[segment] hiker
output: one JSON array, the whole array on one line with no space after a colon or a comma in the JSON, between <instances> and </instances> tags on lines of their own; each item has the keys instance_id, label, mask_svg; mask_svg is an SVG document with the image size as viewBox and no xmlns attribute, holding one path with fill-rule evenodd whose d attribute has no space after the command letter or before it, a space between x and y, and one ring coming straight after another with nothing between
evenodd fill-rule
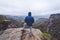
<instances>
[{"instance_id":1,"label":"hiker","mask_svg":"<svg viewBox=\"0 0 60 40\"><path fill-rule=\"evenodd\" d=\"M30 29L30 35L32 35L32 24L34 23L34 19L31 15L31 12L28 12L28 16L25 17L25 24L23 25L27 24L27 25Z\"/></svg>"}]
</instances>

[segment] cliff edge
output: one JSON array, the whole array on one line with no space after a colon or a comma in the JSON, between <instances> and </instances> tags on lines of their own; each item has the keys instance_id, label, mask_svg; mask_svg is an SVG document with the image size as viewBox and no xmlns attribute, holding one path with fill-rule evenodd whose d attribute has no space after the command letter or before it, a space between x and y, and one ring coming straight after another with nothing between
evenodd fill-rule
<instances>
[{"instance_id":1,"label":"cliff edge","mask_svg":"<svg viewBox=\"0 0 60 40\"><path fill-rule=\"evenodd\" d=\"M43 36L42 38L42 32L38 29L36 29L32 28L33 34L30 38L29 31L29 29L25 29L23 33L22 28L10 28L6 30L5 30L3 34L0 35L0 40L42 40Z\"/></svg>"}]
</instances>

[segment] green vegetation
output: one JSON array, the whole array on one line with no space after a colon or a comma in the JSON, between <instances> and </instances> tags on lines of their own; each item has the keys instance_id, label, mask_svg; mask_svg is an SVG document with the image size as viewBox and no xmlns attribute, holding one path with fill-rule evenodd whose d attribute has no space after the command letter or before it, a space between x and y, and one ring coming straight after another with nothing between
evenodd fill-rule
<instances>
[{"instance_id":1,"label":"green vegetation","mask_svg":"<svg viewBox=\"0 0 60 40\"><path fill-rule=\"evenodd\" d=\"M45 39L51 39L51 35L49 33L45 33L44 31L43 36Z\"/></svg>"},{"instance_id":2,"label":"green vegetation","mask_svg":"<svg viewBox=\"0 0 60 40\"><path fill-rule=\"evenodd\" d=\"M0 24L3 20L7 19L6 16L4 16L0 15Z\"/></svg>"}]
</instances>

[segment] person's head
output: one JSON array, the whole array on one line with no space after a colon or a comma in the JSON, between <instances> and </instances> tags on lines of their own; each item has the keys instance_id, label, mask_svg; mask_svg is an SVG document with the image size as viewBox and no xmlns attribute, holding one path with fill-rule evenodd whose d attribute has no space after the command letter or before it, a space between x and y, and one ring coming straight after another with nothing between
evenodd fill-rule
<instances>
[{"instance_id":1,"label":"person's head","mask_svg":"<svg viewBox=\"0 0 60 40\"><path fill-rule=\"evenodd\" d=\"M28 16L31 16L31 12L28 12Z\"/></svg>"}]
</instances>

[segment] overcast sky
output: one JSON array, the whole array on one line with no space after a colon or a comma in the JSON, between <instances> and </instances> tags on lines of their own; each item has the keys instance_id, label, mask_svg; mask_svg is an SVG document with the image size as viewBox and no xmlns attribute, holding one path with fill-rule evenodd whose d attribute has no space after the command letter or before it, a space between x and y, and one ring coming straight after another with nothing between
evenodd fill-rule
<instances>
[{"instance_id":1,"label":"overcast sky","mask_svg":"<svg viewBox=\"0 0 60 40\"><path fill-rule=\"evenodd\" d=\"M0 14L9 15L17 15L18 16L23 15L27 15L27 14L30 10L32 13L32 15L35 15L33 16L38 15L48 15L54 13L60 13L60 0L0 0Z\"/></svg>"}]
</instances>

